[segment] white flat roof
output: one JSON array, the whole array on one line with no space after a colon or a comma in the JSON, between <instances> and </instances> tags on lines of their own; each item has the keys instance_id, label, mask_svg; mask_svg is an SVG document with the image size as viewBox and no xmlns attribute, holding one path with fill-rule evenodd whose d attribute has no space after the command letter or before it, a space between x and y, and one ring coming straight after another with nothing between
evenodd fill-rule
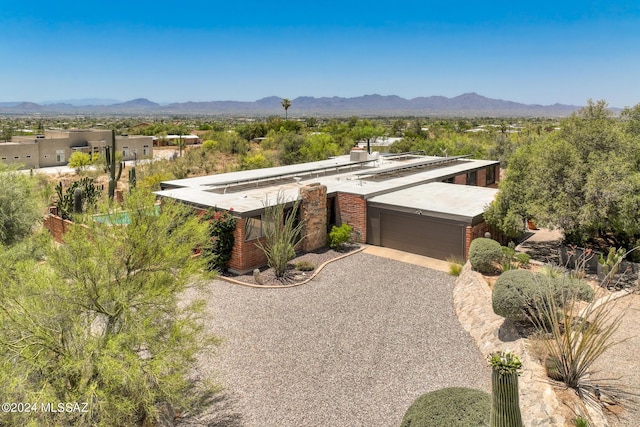
<instances>
[{"instance_id":1,"label":"white flat roof","mask_svg":"<svg viewBox=\"0 0 640 427\"><path fill-rule=\"evenodd\" d=\"M433 182L373 197L369 201L371 206L396 208L406 212L449 219L456 219L470 222L475 218L484 213L487 207L494 199L499 189L483 187L462 185L438 182Z\"/></svg>"},{"instance_id":2,"label":"white flat roof","mask_svg":"<svg viewBox=\"0 0 640 427\"><path fill-rule=\"evenodd\" d=\"M431 156L417 156L403 160L381 159L379 162L353 165L348 156L341 156L323 161L190 178L163 182L164 190L154 193L162 196L172 198L201 207L215 207L226 210L233 210L239 214L255 212L264 209L268 197L270 203L275 200L278 191L283 191L286 200L296 200L299 196L299 188L304 185L318 182L326 186L328 195L340 192L360 195L367 200L383 194L431 182L438 182L450 177L499 163L496 161L460 159L452 163L424 169L417 168L411 171L387 176L368 177L360 175L365 171L380 172L403 165L409 166L431 159L436 160L444 158ZM340 166L344 169L336 172Z\"/></svg>"}]
</instances>

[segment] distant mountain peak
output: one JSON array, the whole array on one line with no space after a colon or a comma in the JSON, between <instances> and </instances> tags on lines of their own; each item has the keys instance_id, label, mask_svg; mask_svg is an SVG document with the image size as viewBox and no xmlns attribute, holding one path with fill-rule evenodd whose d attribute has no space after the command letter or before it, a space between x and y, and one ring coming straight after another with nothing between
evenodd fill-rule
<instances>
[{"instance_id":1,"label":"distant mountain peak","mask_svg":"<svg viewBox=\"0 0 640 427\"><path fill-rule=\"evenodd\" d=\"M414 116L471 117L475 116L498 117L556 117L567 116L581 107L570 105L555 104L547 106L521 103L485 97L475 92L468 92L455 97L432 96L407 99L394 95L369 94L356 97L319 97L303 96L293 99L289 112L289 117L312 116ZM145 98L139 98L124 102L107 105L87 105L83 106L64 104L41 105L27 102L19 103L0 103L0 113L13 114L93 114L97 115L120 114L166 115L175 114L193 115L256 116L278 115L282 113L281 97L273 95L252 102L240 101L184 102L160 105Z\"/></svg>"}]
</instances>

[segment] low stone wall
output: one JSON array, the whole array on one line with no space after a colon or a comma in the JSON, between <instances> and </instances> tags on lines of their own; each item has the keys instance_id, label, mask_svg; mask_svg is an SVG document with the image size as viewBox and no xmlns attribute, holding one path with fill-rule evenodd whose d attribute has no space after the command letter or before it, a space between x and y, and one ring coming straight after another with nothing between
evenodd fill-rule
<instances>
[{"instance_id":1,"label":"low stone wall","mask_svg":"<svg viewBox=\"0 0 640 427\"><path fill-rule=\"evenodd\" d=\"M490 289L480 274L473 271L468 261L456 281L453 293L454 305L458 317L464 329L468 331L477 344L478 348L485 357L494 352L504 350L513 352L521 358L523 365L523 371L519 380L520 404L524 425L528 427L561 427L565 425L565 420L560 411L560 405L553 389L547 380L546 372L539 362L529 353L524 339L509 339L517 336L516 331L503 326L504 319L493 312Z\"/></svg>"}]
</instances>

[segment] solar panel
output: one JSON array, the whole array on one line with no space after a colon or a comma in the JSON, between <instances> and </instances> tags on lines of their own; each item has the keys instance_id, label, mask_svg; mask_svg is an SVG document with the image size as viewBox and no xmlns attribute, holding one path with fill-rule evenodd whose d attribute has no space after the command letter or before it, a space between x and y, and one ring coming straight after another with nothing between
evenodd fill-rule
<instances>
[{"instance_id":1,"label":"solar panel","mask_svg":"<svg viewBox=\"0 0 640 427\"><path fill-rule=\"evenodd\" d=\"M360 178L367 176L371 176L371 177L383 175L411 169L416 168L421 168L429 166L442 165L449 163L451 163L463 158L469 157L471 155L463 155L459 156L444 157L435 159L426 160L419 162L414 162L410 163L372 171L362 172L355 175Z\"/></svg>"}]
</instances>

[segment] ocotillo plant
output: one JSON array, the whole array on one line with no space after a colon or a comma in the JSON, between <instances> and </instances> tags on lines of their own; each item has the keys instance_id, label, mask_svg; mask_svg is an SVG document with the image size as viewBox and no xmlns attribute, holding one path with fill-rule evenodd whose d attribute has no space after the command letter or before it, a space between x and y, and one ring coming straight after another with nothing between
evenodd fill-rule
<instances>
[{"instance_id":1,"label":"ocotillo plant","mask_svg":"<svg viewBox=\"0 0 640 427\"><path fill-rule=\"evenodd\" d=\"M118 162L118 170L116 174L116 151L115 130L112 130L112 140L111 147L107 146L105 148L105 157L107 168L109 174L108 193L109 199L113 200L117 183L121 176L123 167L123 162Z\"/></svg>"},{"instance_id":2,"label":"ocotillo plant","mask_svg":"<svg viewBox=\"0 0 640 427\"><path fill-rule=\"evenodd\" d=\"M489 362L492 367L492 400L490 422L490 427L523 427L523 423L519 405L518 382L518 378L522 364L519 357L509 352L497 352L489 356Z\"/></svg>"},{"instance_id":3,"label":"ocotillo plant","mask_svg":"<svg viewBox=\"0 0 640 427\"><path fill-rule=\"evenodd\" d=\"M137 181L136 174L136 168L134 167L130 168L128 173L129 177L129 180L130 190L134 189L136 186Z\"/></svg>"}]
</instances>

